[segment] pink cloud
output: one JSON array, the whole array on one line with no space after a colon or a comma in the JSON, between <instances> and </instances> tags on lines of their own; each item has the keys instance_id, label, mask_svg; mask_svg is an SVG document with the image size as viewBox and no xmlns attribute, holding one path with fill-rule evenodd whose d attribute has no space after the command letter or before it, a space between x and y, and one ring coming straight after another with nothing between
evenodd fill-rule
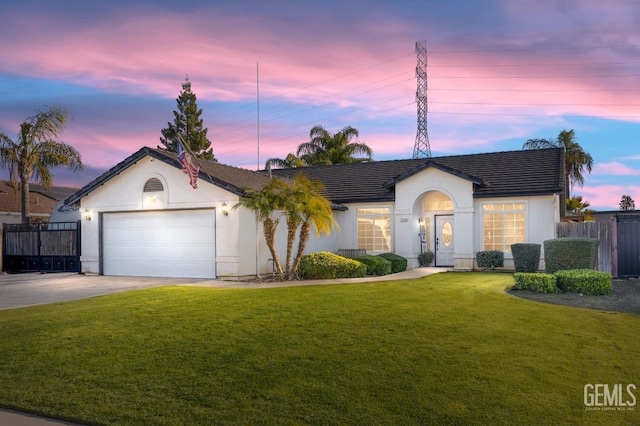
<instances>
[{"instance_id":1,"label":"pink cloud","mask_svg":"<svg viewBox=\"0 0 640 426\"><path fill-rule=\"evenodd\" d=\"M593 170L592 174L597 175L608 175L631 176L640 176L640 169L635 169L631 167L625 165L619 162L613 162L603 163L599 163L595 164Z\"/></svg>"},{"instance_id":2,"label":"pink cloud","mask_svg":"<svg viewBox=\"0 0 640 426\"><path fill-rule=\"evenodd\" d=\"M574 195L582 195L584 200L588 201L590 204L592 209L599 210L617 210L619 207L619 203L623 195L630 195L638 204L640 207L640 186L636 185L586 185L584 188L574 189Z\"/></svg>"}]
</instances>

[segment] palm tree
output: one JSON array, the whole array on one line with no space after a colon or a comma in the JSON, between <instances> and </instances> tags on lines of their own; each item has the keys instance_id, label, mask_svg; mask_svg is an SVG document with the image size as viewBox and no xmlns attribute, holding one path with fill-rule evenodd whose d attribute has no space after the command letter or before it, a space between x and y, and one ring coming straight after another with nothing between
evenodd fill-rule
<instances>
[{"instance_id":1,"label":"palm tree","mask_svg":"<svg viewBox=\"0 0 640 426\"><path fill-rule=\"evenodd\" d=\"M69 114L66 109L58 106L52 106L48 110L40 111L28 118L21 124L17 140L13 141L5 134L0 132L0 165L8 167L12 186L17 191L19 180L21 189L21 211L22 223L28 223L30 214L29 203L30 190L29 185L30 178L48 188L52 184L53 176L48 168L59 166L66 166L75 171L82 170L82 164L79 152L71 146L57 140L64 131Z\"/></svg>"},{"instance_id":2,"label":"palm tree","mask_svg":"<svg viewBox=\"0 0 640 426\"><path fill-rule=\"evenodd\" d=\"M372 161L372 151L370 147L363 143L351 141L359 136L359 132L354 128L349 125L333 135L323 127L318 125L312 128L310 132L310 141L299 145L297 151L297 156L303 160L306 164L312 165L342 164L368 161ZM355 157L358 155L363 155L366 157Z\"/></svg>"},{"instance_id":3,"label":"palm tree","mask_svg":"<svg viewBox=\"0 0 640 426\"><path fill-rule=\"evenodd\" d=\"M581 187L584 185L583 169L585 169L590 173L593 167L593 159L589 153L585 152L577 141L576 143L574 130L567 131L561 131L556 140L548 139L530 139L523 145L523 149L565 148L565 164L566 170L565 183L566 197L570 199L570 190L572 186L576 184Z\"/></svg>"},{"instance_id":4,"label":"palm tree","mask_svg":"<svg viewBox=\"0 0 640 426\"><path fill-rule=\"evenodd\" d=\"M253 212L257 221L261 222L263 226L263 232L267 246L271 254L274 264L275 272L278 277L282 277L283 271L277 252L275 241L276 232L279 221L276 213L283 209L282 195L283 189L287 184L281 179L275 178L270 181L268 185L260 191L248 190L245 197L238 203L232 209L243 207Z\"/></svg>"},{"instance_id":5,"label":"palm tree","mask_svg":"<svg viewBox=\"0 0 640 426\"><path fill-rule=\"evenodd\" d=\"M573 197L566 199L566 211L576 214L582 214L584 210L590 206L590 203L587 201L583 201L583 196L573 196Z\"/></svg>"},{"instance_id":6,"label":"palm tree","mask_svg":"<svg viewBox=\"0 0 640 426\"><path fill-rule=\"evenodd\" d=\"M322 183L310 180L301 174L296 177L296 185L307 189L303 192L303 196L299 201L299 213L301 220L297 254L293 265L291 269L292 278L297 274L304 251L309 240L312 225L318 236L324 234L329 235L332 229L337 227L337 223L334 219L330 201L320 193L324 188Z\"/></svg>"},{"instance_id":7,"label":"palm tree","mask_svg":"<svg viewBox=\"0 0 640 426\"><path fill-rule=\"evenodd\" d=\"M294 153L289 153L285 159L275 158L271 158L266 161L265 165L265 169L269 170L273 168L292 168L305 167L306 163L301 159L293 154Z\"/></svg>"}]
</instances>

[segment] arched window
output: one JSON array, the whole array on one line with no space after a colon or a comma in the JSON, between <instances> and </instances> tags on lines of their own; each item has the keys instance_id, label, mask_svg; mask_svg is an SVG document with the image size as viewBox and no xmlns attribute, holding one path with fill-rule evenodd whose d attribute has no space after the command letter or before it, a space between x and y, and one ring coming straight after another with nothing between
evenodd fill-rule
<instances>
[{"instance_id":1,"label":"arched window","mask_svg":"<svg viewBox=\"0 0 640 426\"><path fill-rule=\"evenodd\" d=\"M150 178L152 179L147 180L144 186L143 192L147 193L148 192L160 192L164 191L164 188L162 183L159 179L155 178Z\"/></svg>"}]
</instances>

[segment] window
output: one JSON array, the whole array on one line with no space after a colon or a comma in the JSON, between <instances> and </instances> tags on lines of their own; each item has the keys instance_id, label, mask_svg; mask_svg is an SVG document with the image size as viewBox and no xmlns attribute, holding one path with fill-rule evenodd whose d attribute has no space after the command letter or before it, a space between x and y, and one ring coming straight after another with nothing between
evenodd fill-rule
<instances>
[{"instance_id":1,"label":"window","mask_svg":"<svg viewBox=\"0 0 640 426\"><path fill-rule=\"evenodd\" d=\"M384 252L391 251L391 208L359 208L356 210L357 220L357 234L358 248L373 252Z\"/></svg>"},{"instance_id":2,"label":"window","mask_svg":"<svg viewBox=\"0 0 640 426\"><path fill-rule=\"evenodd\" d=\"M483 250L489 250L510 251L511 244L525 242L525 203L506 203L504 204L487 204L483 205Z\"/></svg>"}]
</instances>

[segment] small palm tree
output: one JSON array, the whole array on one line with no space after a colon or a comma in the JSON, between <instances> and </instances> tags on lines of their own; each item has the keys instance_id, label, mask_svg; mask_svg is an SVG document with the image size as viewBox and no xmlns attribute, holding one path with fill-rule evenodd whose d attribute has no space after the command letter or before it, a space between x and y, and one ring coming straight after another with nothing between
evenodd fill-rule
<instances>
[{"instance_id":1,"label":"small palm tree","mask_svg":"<svg viewBox=\"0 0 640 426\"><path fill-rule=\"evenodd\" d=\"M277 216L277 212L283 209L282 193L285 182L278 178L273 178L262 191L248 190L245 197L240 202L233 206L233 209L244 207L253 212L257 221L261 222L263 226L263 232L267 246L271 254L274 264L275 273L279 277L283 277L283 269L278 256L275 244L275 238L279 219Z\"/></svg>"},{"instance_id":2,"label":"small palm tree","mask_svg":"<svg viewBox=\"0 0 640 426\"><path fill-rule=\"evenodd\" d=\"M583 201L583 196L574 196L567 199L566 202L566 210L576 214L580 214L591 205L588 201Z\"/></svg>"},{"instance_id":3,"label":"small palm tree","mask_svg":"<svg viewBox=\"0 0 640 426\"><path fill-rule=\"evenodd\" d=\"M39 111L34 115L26 119L20 126L20 130L16 141L12 140L5 134L0 132L0 165L8 167L12 186L17 191L19 180L21 191L21 211L22 223L28 223L30 214L29 203L30 190L29 185L30 178L48 188L52 184L53 176L48 168L59 166L66 166L75 171L82 170L81 156L78 151L71 146L57 140L66 128L66 123L70 113L64 108L55 106L43 111Z\"/></svg>"},{"instance_id":4,"label":"small palm tree","mask_svg":"<svg viewBox=\"0 0 640 426\"><path fill-rule=\"evenodd\" d=\"M372 151L370 147L363 143L351 141L359 136L358 130L350 126L345 127L334 135L327 131L324 127L317 125L312 128L310 132L310 141L299 145L296 155L309 165L316 165L339 164L352 163L368 161L372 161ZM356 157L361 154L365 157Z\"/></svg>"},{"instance_id":5,"label":"small palm tree","mask_svg":"<svg viewBox=\"0 0 640 426\"><path fill-rule=\"evenodd\" d=\"M297 274L304 251L311 235L311 227L313 226L318 236L324 234L329 235L332 229L337 227L337 223L334 219L330 201L320 193L324 188L323 184L316 181L312 181L300 174L296 178L296 185L307 188L304 197L300 200L299 207L299 213L301 220L297 254L291 270L290 280Z\"/></svg>"},{"instance_id":6,"label":"small palm tree","mask_svg":"<svg viewBox=\"0 0 640 426\"><path fill-rule=\"evenodd\" d=\"M585 169L590 173L593 167L593 159L589 153L585 152L577 141L576 143L574 129L567 131L561 131L556 140L548 139L530 139L523 145L523 149L541 149L561 147L565 149L565 166L566 170L565 183L566 198L570 198L570 188L577 183L581 188L584 184L583 172Z\"/></svg>"}]
</instances>

